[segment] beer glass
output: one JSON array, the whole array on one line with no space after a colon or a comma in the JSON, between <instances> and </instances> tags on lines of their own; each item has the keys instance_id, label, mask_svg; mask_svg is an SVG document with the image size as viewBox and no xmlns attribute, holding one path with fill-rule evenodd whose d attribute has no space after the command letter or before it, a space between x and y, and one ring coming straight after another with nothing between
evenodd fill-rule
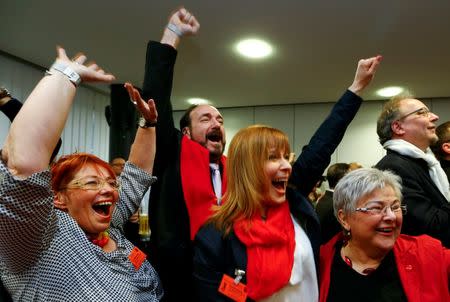
<instances>
[{"instance_id":1,"label":"beer glass","mask_svg":"<svg viewBox=\"0 0 450 302\"><path fill-rule=\"evenodd\" d=\"M148 208L148 199L149 193L149 189L144 196L143 200L142 201L141 206L139 209L139 234L141 241L146 242L144 241L149 241L150 239L151 232L149 227Z\"/></svg>"}]
</instances>

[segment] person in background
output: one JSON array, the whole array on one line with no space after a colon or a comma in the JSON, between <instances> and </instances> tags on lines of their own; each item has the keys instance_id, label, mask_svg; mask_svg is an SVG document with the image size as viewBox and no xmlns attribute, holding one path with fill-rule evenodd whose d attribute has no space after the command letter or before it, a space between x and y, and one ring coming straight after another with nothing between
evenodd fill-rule
<instances>
[{"instance_id":1,"label":"person in background","mask_svg":"<svg viewBox=\"0 0 450 302\"><path fill-rule=\"evenodd\" d=\"M426 235L418 236L409 236L400 233L407 208L402 203L401 178L389 171L383 171L373 168L365 168L351 171L338 182L334 192L334 213L345 231L338 234L320 249L320 301L394 301L425 302L450 301L448 282L450 275L450 250L446 249L440 241Z\"/></svg>"},{"instance_id":2,"label":"person in background","mask_svg":"<svg viewBox=\"0 0 450 302\"><path fill-rule=\"evenodd\" d=\"M292 166L294 164L295 160L295 152L291 152L289 156L289 162Z\"/></svg>"},{"instance_id":3,"label":"person in background","mask_svg":"<svg viewBox=\"0 0 450 302\"><path fill-rule=\"evenodd\" d=\"M12 122L22 107L22 103L15 98L13 98L7 89L3 87L0 87L0 111L6 115L11 122ZM56 145L50 158L50 165L54 161L60 149L63 141L59 139Z\"/></svg>"},{"instance_id":4,"label":"person in background","mask_svg":"<svg viewBox=\"0 0 450 302\"><path fill-rule=\"evenodd\" d=\"M0 155L0 240L1 278L14 301L158 301L162 295L162 289L157 274L141 251L135 248L121 233L122 225L137 209L145 190L156 180L151 175L155 150L155 128L139 128L130 152L130 156L119 182L108 163L91 154L79 153L62 156L48 172L49 159L65 125L78 85L82 82L109 82L115 79L96 64L84 65L87 58L82 53L70 61L63 48L58 47L56 60L45 76L36 86L13 122ZM130 85L125 85L147 123L156 123L157 115L153 101L142 102ZM18 244L17 238L27 238ZM41 108L52 108L51 112Z\"/></svg>"},{"instance_id":5,"label":"person in background","mask_svg":"<svg viewBox=\"0 0 450 302\"><path fill-rule=\"evenodd\" d=\"M342 230L340 225L334 215L333 206L333 195L334 189L339 180L350 170L350 165L345 163L337 163L332 165L328 168L326 177L330 188L326 190L323 196L316 205L315 209L320 221L322 238L322 243L325 243L331 239L335 235Z\"/></svg>"},{"instance_id":6,"label":"person in background","mask_svg":"<svg viewBox=\"0 0 450 302\"><path fill-rule=\"evenodd\" d=\"M194 247L194 287L196 295L194 301L228 301L232 300L279 301L318 301L317 267L319 247L321 242L319 221L313 208L307 197L330 162L331 156L344 136L345 131L358 110L362 100L358 95L371 81L382 57L378 56L359 61L355 77L352 84L333 108L329 116L325 119L304 148L292 167L289 163L290 147L287 136L281 131L271 127L259 125L248 127L239 131L232 140L228 151L227 172L228 187L224 196L223 205L217 206L214 214L196 235Z\"/></svg>"},{"instance_id":7,"label":"person in background","mask_svg":"<svg viewBox=\"0 0 450 302\"><path fill-rule=\"evenodd\" d=\"M131 216L124 226L124 231L125 237L129 240L135 245L142 249L144 248L141 244L138 232L139 230L139 209ZM118 178L123 171L126 161L123 157L116 157L110 161L110 165L113 171Z\"/></svg>"},{"instance_id":8,"label":"person in background","mask_svg":"<svg viewBox=\"0 0 450 302\"><path fill-rule=\"evenodd\" d=\"M120 176L125 166L126 161L124 158L120 157L115 157L117 158L112 159L110 163L111 166L116 176Z\"/></svg>"},{"instance_id":9,"label":"person in background","mask_svg":"<svg viewBox=\"0 0 450 302\"><path fill-rule=\"evenodd\" d=\"M135 245L141 248L138 231L139 229L139 211L136 211L130 218L124 226L124 231L125 237L129 240ZM123 170L125 166L126 160L121 157L116 157L110 161L110 165L113 171L118 178Z\"/></svg>"},{"instance_id":10,"label":"person in background","mask_svg":"<svg viewBox=\"0 0 450 302\"><path fill-rule=\"evenodd\" d=\"M350 163L349 164L349 170L352 171L360 168L364 168L363 167L360 163L356 162L352 162Z\"/></svg>"},{"instance_id":11,"label":"person in background","mask_svg":"<svg viewBox=\"0 0 450 302\"><path fill-rule=\"evenodd\" d=\"M436 123L439 117L430 111L425 104L409 95L399 95L385 103L377 122L377 131L380 142L388 153L375 165L376 169L389 170L401 177L403 190L404 201L408 208L408 215L404 217L402 232L411 235L427 234L440 240L446 247L450 247L450 193L449 182L445 173L429 147L438 140L436 133Z\"/></svg>"},{"instance_id":12,"label":"person in background","mask_svg":"<svg viewBox=\"0 0 450 302\"><path fill-rule=\"evenodd\" d=\"M8 90L4 87L0 87L0 111L4 113L9 119L12 122L22 106L22 103L16 99L12 97Z\"/></svg>"},{"instance_id":13,"label":"person in background","mask_svg":"<svg viewBox=\"0 0 450 302\"><path fill-rule=\"evenodd\" d=\"M450 181L450 121L447 121L436 128L436 134L439 140L434 144L431 147L436 157L440 162L441 166L446 174L449 181Z\"/></svg>"},{"instance_id":14,"label":"person in background","mask_svg":"<svg viewBox=\"0 0 450 302\"><path fill-rule=\"evenodd\" d=\"M314 207L316 206L319 200L323 197L324 193L321 187L326 178L322 176L316 183L311 191L308 195L308 199Z\"/></svg>"}]
</instances>

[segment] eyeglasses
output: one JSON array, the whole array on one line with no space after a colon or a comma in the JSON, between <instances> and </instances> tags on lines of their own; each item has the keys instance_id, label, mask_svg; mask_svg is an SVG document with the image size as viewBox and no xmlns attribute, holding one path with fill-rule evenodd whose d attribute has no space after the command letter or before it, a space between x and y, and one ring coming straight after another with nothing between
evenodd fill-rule
<instances>
[{"instance_id":1,"label":"eyeglasses","mask_svg":"<svg viewBox=\"0 0 450 302\"><path fill-rule=\"evenodd\" d=\"M397 119L399 121L408 117L408 116L415 115L415 114L419 116L428 117L430 116L431 112L428 108L424 107L422 107L407 114Z\"/></svg>"},{"instance_id":2,"label":"eyeglasses","mask_svg":"<svg viewBox=\"0 0 450 302\"><path fill-rule=\"evenodd\" d=\"M72 181L68 183L68 185L64 188L77 188L85 190L99 190L105 187L106 183L108 185L115 190L119 190L120 188L120 183L118 180L114 179L105 179L97 177L89 176L81 178Z\"/></svg>"},{"instance_id":3,"label":"eyeglasses","mask_svg":"<svg viewBox=\"0 0 450 302\"><path fill-rule=\"evenodd\" d=\"M356 208L355 211L366 213L373 215L383 215L383 216L387 214L387 209L390 208L390 210L394 213L399 213L401 212L404 216L407 212L407 207L406 205L402 205L398 203L393 204L385 206L384 207L380 205L376 205L369 207L364 207Z\"/></svg>"}]
</instances>

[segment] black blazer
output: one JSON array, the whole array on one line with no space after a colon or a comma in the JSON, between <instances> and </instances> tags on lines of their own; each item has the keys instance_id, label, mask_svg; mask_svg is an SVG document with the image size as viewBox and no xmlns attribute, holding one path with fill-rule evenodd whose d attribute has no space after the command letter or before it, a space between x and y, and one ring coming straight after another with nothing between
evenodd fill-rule
<instances>
[{"instance_id":1,"label":"black blazer","mask_svg":"<svg viewBox=\"0 0 450 302\"><path fill-rule=\"evenodd\" d=\"M444 246L450 249L450 205L434 183L429 175L427 163L421 159L417 159L402 155L394 151L388 150L386 155L377 163L376 168L383 170L390 170L400 176L402 180L402 187L403 200L407 207L407 213L403 218L402 234L417 235L426 234L441 240Z\"/></svg>"},{"instance_id":2,"label":"black blazer","mask_svg":"<svg viewBox=\"0 0 450 302\"><path fill-rule=\"evenodd\" d=\"M174 69L177 53L176 49L168 45L150 41L147 48L144 82L142 95L145 100L153 97L158 113L158 124L156 128L156 152L154 164L153 175L157 177L158 181L152 185L149 201L149 221L151 232L149 247L145 251L160 277L164 291L163 301L193 301L192 294L192 260L193 256L192 243L190 236L190 222L183 192L180 169L181 142L183 135L176 127L173 118L173 111L170 98L172 87Z\"/></svg>"},{"instance_id":3,"label":"black blazer","mask_svg":"<svg viewBox=\"0 0 450 302\"><path fill-rule=\"evenodd\" d=\"M170 100L174 68L177 52L172 46L150 41L147 47L145 74L143 86L143 99L154 98L158 114L158 124L156 128L156 152L153 173L159 180L152 187L149 199L149 221L151 232L151 237L148 250L145 251L160 277L164 291L163 301L188 301L192 292L191 276L192 268L192 249L189 230L190 230L188 213L185 204L181 182L180 171L181 132L175 128L172 112L172 105Z\"/></svg>"}]
</instances>

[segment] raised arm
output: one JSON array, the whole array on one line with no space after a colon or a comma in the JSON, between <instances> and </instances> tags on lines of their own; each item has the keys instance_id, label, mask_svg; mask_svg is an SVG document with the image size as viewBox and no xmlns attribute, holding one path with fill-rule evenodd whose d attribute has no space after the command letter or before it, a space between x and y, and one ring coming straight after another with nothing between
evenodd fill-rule
<instances>
[{"instance_id":1,"label":"raised arm","mask_svg":"<svg viewBox=\"0 0 450 302\"><path fill-rule=\"evenodd\" d=\"M76 87L67 75L56 69L63 69L75 76L78 75L83 82L108 82L113 80L114 76L107 74L95 63L85 67L86 55L80 54L72 61L68 58L63 48L57 47L58 55L55 62L60 67L51 68L48 75L41 80L32 92L13 122L2 151L2 159L6 164L11 173L19 177L23 178L47 168L51 154L57 143L63 129L76 92Z\"/></svg>"},{"instance_id":2,"label":"raised arm","mask_svg":"<svg viewBox=\"0 0 450 302\"><path fill-rule=\"evenodd\" d=\"M378 66L382 59L382 55L377 56L366 59L359 60L354 80L352 84L348 89L359 96L362 92L370 83L374 77Z\"/></svg>"},{"instance_id":3,"label":"raised arm","mask_svg":"<svg viewBox=\"0 0 450 302\"><path fill-rule=\"evenodd\" d=\"M166 44L171 46L176 50L182 36L196 35L201 25L194 16L184 8L180 8L180 9L176 11L170 16L169 21L163 32L163 35L161 39L161 44Z\"/></svg>"},{"instance_id":4,"label":"raised arm","mask_svg":"<svg viewBox=\"0 0 450 302\"><path fill-rule=\"evenodd\" d=\"M174 69L177 53L177 48L183 35L195 35L198 31L200 26L195 17L183 8L181 8L170 16L168 24L165 26L160 43L152 41L148 42L145 69L145 73L143 85L143 98L147 100L151 98L155 100L156 106L160 119L157 129L157 136L158 154L163 155L160 158L176 149L171 143L177 141L175 132L176 130L173 119L172 112L172 105L170 100L172 87Z\"/></svg>"},{"instance_id":5,"label":"raised arm","mask_svg":"<svg viewBox=\"0 0 450 302\"><path fill-rule=\"evenodd\" d=\"M130 162L151 174L152 173L154 160L156 149L156 139L155 126L157 122L158 115L156 109L154 101L151 98L147 103L142 99L138 90L129 83L126 83L125 86L131 99L141 114L142 117L150 127L145 126L143 127L138 127L134 141L131 148L128 160Z\"/></svg>"},{"instance_id":6,"label":"raised arm","mask_svg":"<svg viewBox=\"0 0 450 302\"><path fill-rule=\"evenodd\" d=\"M353 83L334 106L330 114L322 123L312 137L309 143L304 148L293 166L290 183L305 196L310 192L329 164L333 153L341 141L349 124L350 124L360 107L362 100L359 96L367 85L370 83L374 76L378 66L381 61L381 56L376 56L371 58L359 60Z\"/></svg>"}]
</instances>

